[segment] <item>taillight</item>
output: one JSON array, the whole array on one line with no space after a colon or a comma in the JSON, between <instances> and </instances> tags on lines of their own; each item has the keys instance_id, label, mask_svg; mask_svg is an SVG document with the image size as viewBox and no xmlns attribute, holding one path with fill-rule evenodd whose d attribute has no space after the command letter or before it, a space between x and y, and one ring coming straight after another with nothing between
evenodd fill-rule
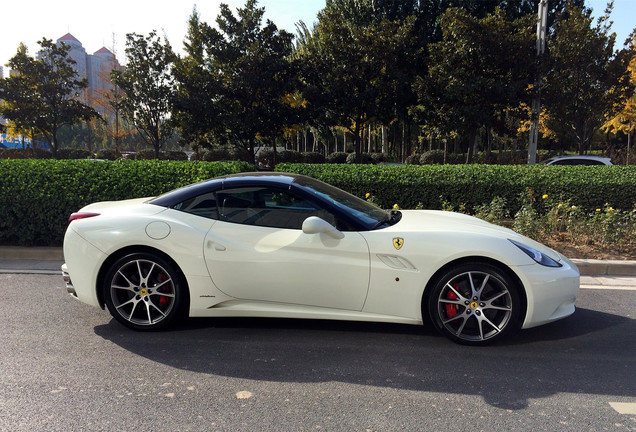
<instances>
[{"instance_id":1,"label":"taillight","mask_svg":"<svg viewBox=\"0 0 636 432\"><path fill-rule=\"evenodd\" d=\"M72 221L82 219L94 217L100 215L99 213L85 212L76 212L78 213L73 213L69 216L68 223L67 225L71 223Z\"/></svg>"}]
</instances>

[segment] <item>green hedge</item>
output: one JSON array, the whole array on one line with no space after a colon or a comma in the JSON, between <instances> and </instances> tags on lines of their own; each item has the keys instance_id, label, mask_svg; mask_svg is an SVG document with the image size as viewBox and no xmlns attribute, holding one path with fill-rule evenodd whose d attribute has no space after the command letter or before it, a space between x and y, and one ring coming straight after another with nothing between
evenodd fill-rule
<instances>
[{"instance_id":1,"label":"green hedge","mask_svg":"<svg viewBox=\"0 0 636 432\"><path fill-rule=\"evenodd\" d=\"M441 209L444 201L456 207L463 203L469 211L477 206L490 203L495 196L505 199L510 215L517 212L528 189L532 189L539 200L544 193L555 199L570 200L570 204L589 209L601 208L607 203L617 209L632 210L636 199L636 166L591 167L563 166L551 166L429 165L425 166L405 165L279 164L276 171L298 172L325 181L362 197L369 192L380 206L387 208L397 204L402 208L414 208L421 204L424 208ZM104 161L47 160L18 159L14 160L0 160L0 244L35 245L60 245L69 214L92 202L154 196L181 186L225 174L253 170L254 166L241 162L138 161L132 160Z\"/></svg>"},{"instance_id":2,"label":"green hedge","mask_svg":"<svg viewBox=\"0 0 636 432\"><path fill-rule=\"evenodd\" d=\"M569 200L571 204L588 209L601 208L606 202L618 209L631 210L636 202L636 166L596 166L460 165L354 165L324 164L320 165L280 164L275 170L304 174L326 182L346 190L360 197L371 194L377 204L386 209L396 204L401 208L414 208L421 204L424 208L440 209L445 201L456 207L464 203L469 211L476 206L490 203L495 196L505 199L510 214L514 214L521 207L523 195L532 190L536 196L548 195L554 198Z\"/></svg>"},{"instance_id":3,"label":"green hedge","mask_svg":"<svg viewBox=\"0 0 636 432\"><path fill-rule=\"evenodd\" d=\"M0 160L0 244L29 245L61 245L69 214L92 202L154 196L181 186L218 176L237 172L253 170L253 166L242 162L192 162L158 161L134 161L130 160L110 161L36 160L22 159L18 160Z\"/></svg>"}]
</instances>

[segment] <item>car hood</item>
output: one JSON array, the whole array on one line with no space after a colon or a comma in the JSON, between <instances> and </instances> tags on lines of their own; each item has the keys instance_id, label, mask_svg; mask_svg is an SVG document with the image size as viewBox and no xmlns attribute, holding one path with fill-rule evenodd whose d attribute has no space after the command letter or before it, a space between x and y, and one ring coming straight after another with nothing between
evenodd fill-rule
<instances>
[{"instance_id":1,"label":"car hood","mask_svg":"<svg viewBox=\"0 0 636 432\"><path fill-rule=\"evenodd\" d=\"M536 249L551 256L556 259L560 260L562 255L550 248L544 245L507 228L492 224L476 217L458 213L435 210L404 210L400 221L391 228L395 231L404 232L447 232L457 234L464 233L474 235L481 235L505 239L514 240Z\"/></svg>"}]
</instances>

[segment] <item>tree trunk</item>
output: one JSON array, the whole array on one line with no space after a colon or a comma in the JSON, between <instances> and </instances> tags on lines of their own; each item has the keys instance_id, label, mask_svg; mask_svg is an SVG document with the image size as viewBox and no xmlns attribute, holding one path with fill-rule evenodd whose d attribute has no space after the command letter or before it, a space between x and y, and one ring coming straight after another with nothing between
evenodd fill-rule
<instances>
[{"instance_id":1,"label":"tree trunk","mask_svg":"<svg viewBox=\"0 0 636 432\"><path fill-rule=\"evenodd\" d=\"M473 149L476 148L477 144L478 131L475 127L470 130L469 137L469 142L466 162L467 164L471 164L473 159Z\"/></svg>"}]
</instances>

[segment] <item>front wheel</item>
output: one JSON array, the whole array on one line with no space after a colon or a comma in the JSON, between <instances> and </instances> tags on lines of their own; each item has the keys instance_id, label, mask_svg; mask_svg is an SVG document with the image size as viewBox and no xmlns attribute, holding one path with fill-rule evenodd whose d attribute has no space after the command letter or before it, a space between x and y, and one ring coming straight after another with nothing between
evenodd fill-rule
<instances>
[{"instance_id":1,"label":"front wheel","mask_svg":"<svg viewBox=\"0 0 636 432\"><path fill-rule=\"evenodd\" d=\"M430 316L436 328L446 336L455 342L471 345L483 345L499 339L517 327L522 307L517 286L511 278L495 266L483 263L467 263L450 270L438 279L429 298L428 307Z\"/></svg>"},{"instance_id":2,"label":"front wheel","mask_svg":"<svg viewBox=\"0 0 636 432\"><path fill-rule=\"evenodd\" d=\"M112 316L118 321L127 327L137 330L157 330L166 327L182 316L184 309L187 305L185 287L179 274L171 263L156 255L147 253L135 253L121 258L114 263L108 271L103 286L105 303Z\"/></svg>"}]
</instances>

